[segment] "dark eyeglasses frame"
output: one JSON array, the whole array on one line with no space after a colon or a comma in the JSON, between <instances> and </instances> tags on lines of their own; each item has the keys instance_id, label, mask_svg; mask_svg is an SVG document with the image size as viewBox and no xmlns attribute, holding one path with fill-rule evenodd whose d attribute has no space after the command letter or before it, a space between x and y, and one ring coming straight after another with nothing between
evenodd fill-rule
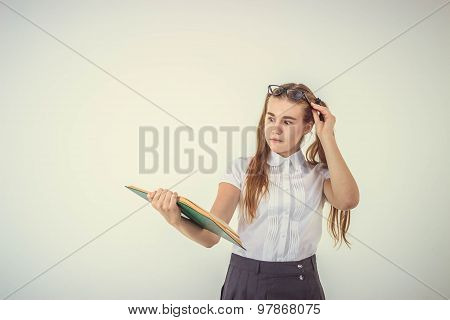
<instances>
[{"instance_id":1,"label":"dark eyeglasses frame","mask_svg":"<svg viewBox=\"0 0 450 320\"><path fill-rule=\"evenodd\" d=\"M287 89L279 85L269 85L268 88L268 93L271 95L277 96L285 92L288 97L293 100L298 101L304 98L308 103L312 110L312 108L313 108L309 99L305 93L304 91L297 89ZM294 98L295 94L298 93L299 91L302 95L298 98ZM320 104L321 100L318 98L316 98L315 101L316 104ZM321 113L318 118L322 121L324 121L323 116ZM281 89L279 93L275 94L273 92L277 89Z\"/></svg>"}]
</instances>

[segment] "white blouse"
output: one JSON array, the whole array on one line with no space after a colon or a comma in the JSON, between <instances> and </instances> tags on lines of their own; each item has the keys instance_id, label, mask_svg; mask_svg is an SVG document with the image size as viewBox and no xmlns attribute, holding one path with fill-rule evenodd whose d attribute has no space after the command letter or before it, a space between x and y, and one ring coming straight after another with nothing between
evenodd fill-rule
<instances>
[{"instance_id":1,"label":"white blouse","mask_svg":"<svg viewBox=\"0 0 450 320\"><path fill-rule=\"evenodd\" d=\"M301 148L297 152L286 158L271 150L268 161L269 167L269 187L270 195L262 197L256 212L256 216L250 224L246 223L243 218L243 212L239 211L238 234L246 251L238 246L233 244L232 252L239 255L253 259L264 261L298 261L313 255L316 251L322 232L322 214L325 198L323 191L324 180L330 178L328 169L323 164L311 165L305 160ZM241 190L241 201L243 196L242 191L242 183L245 182L246 171L252 156L236 158L228 168L220 181L230 183Z\"/></svg>"}]
</instances>

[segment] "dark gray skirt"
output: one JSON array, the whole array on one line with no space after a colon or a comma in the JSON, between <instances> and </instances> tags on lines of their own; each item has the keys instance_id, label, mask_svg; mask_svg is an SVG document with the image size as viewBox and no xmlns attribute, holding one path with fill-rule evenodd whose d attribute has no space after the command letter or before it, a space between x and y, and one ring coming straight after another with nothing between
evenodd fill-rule
<instances>
[{"instance_id":1,"label":"dark gray skirt","mask_svg":"<svg viewBox=\"0 0 450 320\"><path fill-rule=\"evenodd\" d=\"M325 300L325 296L318 274L315 254L300 261L278 262L261 261L248 258L232 253L226 277L221 290L220 300Z\"/></svg>"}]
</instances>

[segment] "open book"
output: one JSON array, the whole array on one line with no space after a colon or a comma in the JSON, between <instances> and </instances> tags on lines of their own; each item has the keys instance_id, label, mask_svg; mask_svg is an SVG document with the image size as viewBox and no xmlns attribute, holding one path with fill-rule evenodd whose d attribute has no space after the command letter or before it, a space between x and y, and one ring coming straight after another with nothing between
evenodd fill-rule
<instances>
[{"instance_id":1,"label":"open book","mask_svg":"<svg viewBox=\"0 0 450 320\"><path fill-rule=\"evenodd\" d=\"M180 208L181 212L184 216L192 221L201 227L201 228L206 229L231 242L246 250L243 246L240 239L238 234L234 231L231 228L226 222L203 209L188 199L182 196L178 196L177 204ZM149 191L130 185L128 186L124 186L139 196L148 201L147 195Z\"/></svg>"}]
</instances>

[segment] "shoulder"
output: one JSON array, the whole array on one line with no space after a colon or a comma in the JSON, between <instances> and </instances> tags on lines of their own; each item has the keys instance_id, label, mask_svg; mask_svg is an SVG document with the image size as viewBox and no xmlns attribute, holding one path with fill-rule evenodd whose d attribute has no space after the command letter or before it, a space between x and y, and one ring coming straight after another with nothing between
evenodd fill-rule
<instances>
[{"instance_id":1,"label":"shoulder","mask_svg":"<svg viewBox=\"0 0 450 320\"><path fill-rule=\"evenodd\" d=\"M330 177L329 170L327 164L320 162L322 163L319 163L314 166L314 170L316 173L317 174L321 176L325 179L329 179Z\"/></svg>"},{"instance_id":2,"label":"shoulder","mask_svg":"<svg viewBox=\"0 0 450 320\"><path fill-rule=\"evenodd\" d=\"M254 157L252 156L242 156L234 158L229 166L231 166L233 170L235 170L243 174L245 174L247 170L251 160Z\"/></svg>"},{"instance_id":3,"label":"shoulder","mask_svg":"<svg viewBox=\"0 0 450 320\"><path fill-rule=\"evenodd\" d=\"M241 190L242 183L244 179L249 163L251 159L250 157L238 157L233 159L227 165L226 171L220 180L223 182L227 182L235 186Z\"/></svg>"},{"instance_id":4,"label":"shoulder","mask_svg":"<svg viewBox=\"0 0 450 320\"><path fill-rule=\"evenodd\" d=\"M325 163L321 162L317 163L318 164L313 164L309 162L306 162L307 169L307 173L310 174L326 179L330 178L328 167Z\"/></svg>"}]
</instances>

